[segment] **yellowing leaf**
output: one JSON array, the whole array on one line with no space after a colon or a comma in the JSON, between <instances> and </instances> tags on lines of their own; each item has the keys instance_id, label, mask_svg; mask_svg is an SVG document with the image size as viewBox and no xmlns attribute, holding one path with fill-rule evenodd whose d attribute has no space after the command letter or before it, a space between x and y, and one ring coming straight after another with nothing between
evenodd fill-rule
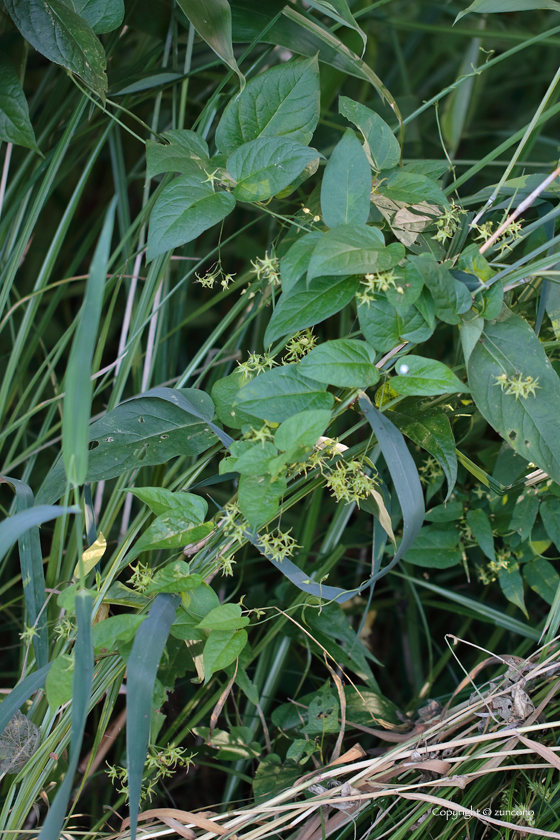
<instances>
[{"instance_id":1,"label":"yellowing leaf","mask_svg":"<svg viewBox=\"0 0 560 840\"><path fill-rule=\"evenodd\" d=\"M83 573L85 577L97 564L103 556L106 550L107 544L106 539L102 533L100 533L96 541L82 553ZM74 572L74 577L77 578L80 576L80 564L77 562Z\"/></svg>"}]
</instances>

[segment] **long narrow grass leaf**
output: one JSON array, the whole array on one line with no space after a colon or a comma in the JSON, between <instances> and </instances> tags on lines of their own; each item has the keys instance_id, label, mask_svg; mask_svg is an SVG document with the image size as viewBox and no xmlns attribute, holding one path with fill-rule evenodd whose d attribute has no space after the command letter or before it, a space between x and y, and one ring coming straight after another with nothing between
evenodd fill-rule
<instances>
[{"instance_id":1,"label":"long narrow grass leaf","mask_svg":"<svg viewBox=\"0 0 560 840\"><path fill-rule=\"evenodd\" d=\"M88 593L81 591L76 594L75 605L77 624L77 635L74 649L75 661L72 698L72 718L70 756L67 771L48 813L39 836L40 840L58 840L62 829L68 803L73 786L74 776L78 766L91 693L93 674L93 652L91 628L92 599Z\"/></svg>"},{"instance_id":2,"label":"long narrow grass leaf","mask_svg":"<svg viewBox=\"0 0 560 840\"><path fill-rule=\"evenodd\" d=\"M375 575L375 579L382 577L395 566L413 544L421 530L425 513L424 499L418 471L401 433L394 424L373 406L365 394L359 398L359 404L377 439L393 481L403 515L403 536L399 547L389 565Z\"/></svg>"},{"instance_id":3,"label":"long narrow grass leaf","mask_svg":"<svg viewBox=\"0 0 560 840\"><path fill-rule=\"evenodd\" d=\"M34 629L33 638L33 645L38 667L41 668L48 663L48 632L45 606L45 583L41 545L38 525L34 526L20 535L18 539L23 588L27 612L28 625ZM16 494L17 512L21 513L33 507L34 503L33 493L29 485L20 480L5 476L0 476L0 482L6 482L10 484Z\"/></svg>"},{"instance_id":4,"label":"long narrow grass leaf","mask_svg":"<svg viewBox=\"0 0 560 840\"><path fill-rule=\"evenodd\" d=\"M137 820L141 796L142 779L149 741L152 700L156 676L160 661L179 602L178 596L160 593L155 599L146 619L137 631L127 665L127 725L126 732L131 839L136 837Z\"/></svg>"},{"instance_id":5,"label":"long narrow grass leaf","mask_svg":"<svg viewBox=\"0 0 560 840\"><path fill-rule=\"evenodd\" d=\"M16 541L31 528L35 527L65 514L75 513L79 512L77 508L71 507L65 507L54 505L38 505L38 506L22 511L0 522L0 561Z\"/></svg>"},{"instance_id":6,"label":"long narrow grass leaf","mask_svg":"<svg viewBox=\"0 0 560 840\"><path fill-rule=\"evenodd\" d=\"M87 471L90 417L93 385L91 380L93 356L97 338L97 332L100 318L117 201L115 196L110 205L90 268L83 305L79 317L79 322L68 362L66 377L66 390L63 412L63 453L66 472L68 479L72 485L79 486L84 483Z\"/></svg>"}]
</instances>

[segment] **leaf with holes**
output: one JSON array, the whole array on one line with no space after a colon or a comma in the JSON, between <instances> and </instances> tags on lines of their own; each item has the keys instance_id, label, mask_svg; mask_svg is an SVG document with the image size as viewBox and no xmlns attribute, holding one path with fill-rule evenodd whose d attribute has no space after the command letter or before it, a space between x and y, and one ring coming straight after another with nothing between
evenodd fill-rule
<instances>
[{"instance_id":1,"label":"leaf with holes","mask_svg":"<svg viewBox=\"0 0 560 840\"><path fill-rule=\"evenodd\" d=\"M212 446L216 439L210 430L208 422L167 400L148 396L140 397L123 403L90 426L89 432L90 442L87 481L92 482L115 477L130 469L164 463L179 455L197 455ZM62 496L66 485L63 464L59 461L50 471L38 493L37 501L56 500ZM210 422L214 412L212 400L203 391L195 389L182 389L173 393L187 396L201 416Z\"/></svg>"},{"instance_id":2,"label":"leaf with holes","mask_svg":"<svg viewBox=\"0 0 560 840\"><path fill-rule=\"evenodd\" d=\"M40 731L35 724L19 711L17 711L0 736L0 774L16 774L22 770L38 748L40 741Z\"/></svg>"},{"instance_id":3,"label":"leaf with holes","mask_svg":"<svg viewBox=\"0 0 560 840\"><path fill-rule=\"evenodd\" d=\"M555 482L560 482L560 454L558 446L558 419L560 415L560 380L552 367L538 338L525 320L504 307L496 322L485 322L484 330L470 356L467 368L472 397L481 413L497 432L523 457L548 473ZM508 378L531 376L533 383L538 380L534 395L517 397L502 390L498 377L505 374Z\"/></svg>"}]
</instances>

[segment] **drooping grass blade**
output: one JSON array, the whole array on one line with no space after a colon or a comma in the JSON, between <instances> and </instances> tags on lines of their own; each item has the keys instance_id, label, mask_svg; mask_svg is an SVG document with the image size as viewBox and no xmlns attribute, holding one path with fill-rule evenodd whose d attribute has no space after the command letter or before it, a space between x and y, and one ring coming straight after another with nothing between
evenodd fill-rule
<instances>
[{"instance_id":1,"label":"drooping grass blade","mask_svg":"<svg viewBox=\"0 0 560 840\"><path fill-rule=\"evenodd\" d=\"M91 629L92 600L90 595L83 590L76 594L75 607L77 623L77 636L74 648L75 662L73 684L71 742L68 769L48 813L39 836L40 840L58 840L62 829L68 803L72 790L75 773L78 765L88 711L93 677L93 651Z\"/></svg>"},{"instance_id":2,"label":"drooping grass blade","mask_svg":"<svg viewBox=\"0 0 560 840\"><path fill-rule=\"evenodd\" d=\"M151 707L157 670L179 602L178 595L158 594L150 609L148 616L137 631L127 666L127 714L126 735L131 839L135 840L141 793L142 778L149 742Z\"/></svg>"},{"instance_id":3,"label":"drooping grass blade","mask_svg":"<svg viewBox=\"0 0 560 840\"><path fill-rule=\"evenodd\" d=\"M62 446L66 473L69 481L75 486L81 486L85 481L87 470L92 391L91 370L103 300L104 290L112 236L116 202L116 197L110 205L90 268L83 304L79 317L79 322L68 362L63 413L63 425Z\"/></svg>"},{"instance_id":4,"label":"drooping grass blade","mask_svg":"<svg viewBox=\"0 0 560 840\"><path fill-rule=\"evenodd\" d=\"M23 587L29 626L34 628L33 643L37 664L40 669L48 663L48 633L46 612L44 608L45 600L45 584L41 546L38 526L34 526L23 533L18 538ZM27 483L5 476L0 476L0 481L9 483L16 494L17 510L21 513L33 507L34 503L33 492Z\"/></svg>"}]
</instances>

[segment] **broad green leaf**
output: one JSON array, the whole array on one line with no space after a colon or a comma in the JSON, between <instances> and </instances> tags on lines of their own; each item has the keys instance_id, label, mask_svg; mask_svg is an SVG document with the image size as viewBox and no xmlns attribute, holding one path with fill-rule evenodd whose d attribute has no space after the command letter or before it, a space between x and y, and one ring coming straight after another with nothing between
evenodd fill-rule
<instances>
[{"instance_id":1,"label":"broad green leaf","mask_svg":"<svg viewBox=\"0 0 560 840\"><path fill-rule=\"evenodd\" d=\"M395 167L399 164L401 151L399 143L390 127L379 115L364 105L344 96L339 96L339 112L358 128L366 141L366 154L368 151L374 168L377 172Z\"/></svg>"},{"instance_id":2,"label":"broad green leaf","mask_svg":"<svg viewBox=\"0 0 560 840\"><path fill-rule=\"evenodd\" d=\"M281 260L280 265L282 288L284 294L288 293L302 276L306 273L313 253L316 245L320 241L324 234L319 231L315 231L306 234L296 241Z\"/></svg>"},{"instance_id":3,"label":"broad green leaf","mask_svg":"<svg viewBox=\"0 0 560 840\"><path fill-rule=\"evenodd\" d=\"M455 485L457 474L457 463L456 446L449 419L445 413L432 409L420 409L416 407L401 404L394 410L387 410L386 415L402 433L408 437L416 444L432 455L442 468L446 476L448 487L448 499Z\"/></svg>"},{"instance_id":4,"label":"broad green leaf","mask_svg":"<svg viewBox=\"0 0 560 840\"><path fill-rule=\"evenodd\" d=\"M216 441L210 429L214 408L210 397L203 391L196 389L182 389L170 392L179 399L179 404L153 396L148 392L138 398L124 402L89 427L90 451L89 450L87 481L93 482L118 476L130 469L164 463L178 455L196 455L207 449ZM59 499L63 495L66 483L63 464L59 461L48 474L37 496L39 501ZM184 395L197 413L192 413L182 408L180 400Z\"/></svg>"},{"instance_id":5,"label":"broad green leaf","mask_svg":"<svg viewBox=\"0 0 560 840\"><path fill-rule=\"evenodd\" d=\"M327 733L337 733L340 729L340 725L338 720L340 705L337 696L331 692L327 683L316 697L310 702L308 710L308 721L301 731L310 735L323 735Z\"/></svg>"},{"instance_id":6,"label":"broad green leaf","mask_svg":"<svg viewBox=\"0 0 560 840\"><path fill-rule=\"evenodd\" d=\"M463 506L461 502L456 501L438 505L427 512L425 516L426 521L433 522L444 522L455 521L463 517Z\"/></svg>"},{"instance_id":7,"label":"broad green leaf","mask_svg":"<svg viewBox=\"0 0 560 840\"><path fill-rule=\"evenodd\" d=\"M275 753L270 753L263 758L257 767L253 781L253 793L255 800L255 804L262 804L277 794L293 785L297 780L302 772L300 768L292 765L284 766L281 761L280 757Z\"/></svg>"},{"instance_id":8,"label":"broad green leaf","mask_svg":"<svg viewBox=\"0 0 560 840\"><path fill-rule=\"evenodd\" d=\"M413 355L407 355L396 363L395 368L397 375L391 378L390 383L391 388L398 394L410 396L429 396L447 393L463 393L469 391L468 387L444 364L435 360Z\"/></svg>"},{"instance_id":9,"label":"broad green leaf","mask_svg":"<svg viewBox=\"0 0 560 840\"><path fill-rule=\"evenodd\" d=\"M376 353L373 347L366 342L353 339L339 339L325 342L312 350L300 361L300 368L304 374L317 381L345 388L366 388L376 384L379 379L379 372L375 365Z\"/></svg>"},{"instance_id":10,"label":"broad green leaf","mask_svg":"<svg viewBox=\"0 0 560 840\"><path fill-rule=\"evenodd\" d=\"M361 331L368 342L379 352L386 352L405 340L414 343L422 343L429 338L435 330L424 319L420 312L413 306L404 313L398 313L385 297L378 297L368 305L358 305L358 316Z\"/></svg>"},{"instance_id":11,"label":"broad green leaf","mask_svg":"<svg viewBox=\"0 0 560 840\"><path fill-rule=\"evenodd\" d=\"M349 619L341 605L337 603L331 603L323 606L321 610L312 610L306 611L306 620L314 638L319 644L323 645L341 666L354 672L362 679L371 683L376 684L367 660L378 662L349 623Z\"/></svg>"},{"instance_id":12,"label":"broad green leaf","mask_svg":"<svg viewBox=\"0 0 560 840\"><path fill-rule=\"evenodd\" d=\"M507 600L519 607L528 619L529 617L524 601L523 590L523 580L520 573L518 563L512 562L505 568L500 568L498 575L500 586Z\"/></svg>"},{"instance_id":13,"label":"broad green leaf","mask_svg":"<svg viewBox=\"0 0 560 840\"><path fill-rule=\"evenodd\" d=\"M241 201L250 202L266 201L290 185L310 162L319 158L317 151L289 138L263 136L242 145L227 160L227 171L237 183L232 195Z\"/></svg>"},{"instance_id":14,"label":"broad green leaf","mask_svg":"<svg viewBox=\"0 0 560 840\"><path fill-rule=\"evenodd\" d=\"M16 26L24 38L40 53L51 61L64 67L77 75L103 99L107 89L106 68L106 59L104 49L89 24L62 0L5 0L5 5Z\"/></svg>"},{"instance_id":15,"label":"broad green leaf","mask_svg":"<svg viewBox=\"0 0 560 840\"><path fill-rule=\"evenodd\" d=\"M204 4L197 0L177 0L179 6L187 16L198 33L225 64L238 75L242 89L245 84L245 79L237 64L233 50L232 37L232 17L230 5L228 0L204 0Z\"/></svg>"},{"instance_id":16,"label":"broad green leaf","mask_svg":"<svg viewBox=\"0 0 560 840\"><path fill-rule=\"evenodd\" d=\"M467 369L472 396L480 412L499 434L523 457L548 473L554 481L560 482L560 454L558 446L558 418L560 414L560 382L548 359L538 338L527 322L504 307L500 316L495 322L486 322L482 336L471 354ZM532 377L533 382L537 381L536 396L518 397L504 392L497 378L504 374L508 376Z\"/></svg>"},{"instance_id":17,"label":"broad green leaf","mask_svg":"<svg viewBox=\"0 0 560 840\"><path fill-rule=\"evenodd\" d=\"M46 597L44 567L39 528L35 525L19 534L18 541L19 556L25 605L27 613L26 619L27 625L36 629L33 638L33 646L38 667L41 668L48 663L49 655L49 648L47 618L45 606ZM16 508L18 513L24 514L30 509L34 507L35 502L33 492L27 483L11 477L1 475L0 482L9 484L12 488L16 495Z\"/></svg>"},{"instance_id":18,"label":"broad green leaf","mask_svg":"<svg viewBox=\"0 0 560 840\"><path fill-rule=\"evenodd\" d=\"M185 515L181 509L174 509L158 517L141 536L127 556L128 563L143 551L158 549L182 548L188 544L196 543L210 534L214 527L212 521L193 526L190 517Z\"/></svg>"},{"instance_id":19,"label":"broad green leaf","mask_svg":"<svg viewBox=\"0 0 560 840\"><path fill-rule=\"evenodd\" d=\"M424 286L424 282L419 272L413 267L411 263L407 262L404 271L400 267L394 271L395 279L395 287L389 286L385 292L387 299L399 313L403 313L410 309L410 307L417 302L420 297Z\"/></svg>"},{"instance_id":20,"label":"broad green leaf","mask_svg":"<svg viewBox=\"0 0 560 840\"><path fill-rule=\"evenodd\" d=\"M310 451L324 432L329 424L332 416L329 410L312 410L301 412L290 417L279 426L274 435L274 443L282 452L295 453L301 450Z\"/></svg>"},{"instance_id":21,"label":"broad green leaf","mask_svg":"<svg viewBox=\"0 0 560 840\"><path fill-rule=\"evenodd\" d=\"M238 498L241 511L253 529L258 529L277 514L280 500L286 491L287 485L285 477L281 476L275 479L269 475L259 476L250 476L242 475L239 481Z\"/></svg>"},{"instance_id":22,"label":"broad green leaf","mask_svg":"<svg viewBox=\"0 0 560 840\"><path fill-rule=\"evenodd\" d=\"M465 285L454 278L444 266L438 263L430 253L425 253L420 255L409 257L409 262L413 267L406 271L417 271L420 275L423 282L430 292L434 301L436 316L446 323L451 324L459 324L461 320L460 315L466 312L471 308L472 302L471 296Z\"/></svg>"},{"instance_id":23,"label":"broad green leaf","mask_svg":"<svg viewBox=\"0 0 560 840\"><path fill-rule=\"evenodd\" d=\"M189 566L185 561L177 560L170 563L158 570L146 590L146 595L152 595L158 593L184 593L192 591L198 587L203 583L203 579L199 574L195 573L191 574Z\"/></svg>"},{"instance_id":24,"label":"broad green leaf","mask_svg":"<svg viewBox=\"0 0 560 840\"><path fill-rule=\"evenodd\" d=\"M166 145L148 139L146 145L146 177L150 179L159 174L167 172L176 172L191 176L197 174L197 170L208 168L210 164L208 145L204 139L194 132L184 129L176 129L165 132L163 136L171 142Z\"/></svg>"},{"instance_id":25,"label":"broad green leaf","mask_svg":"<svg viewBox=\"0 0 560 840\"><path fill-rule=\"evenodd\" d=\"M335 276L382 272L396 266L405 256L404 247L398 242L385 247L382 234L377 228L356 224L350 224L332 229L325 234L317 244L311 258L307 274L308 282L317 277L327 274Z\"/></svg>"},{"instance_id":26,"label":"broad green leaf","mask_svg":"<svg viewBox=\"0 0 560 840\"><path fill-rule=\"evenodd\" d=\"M156 201L151 214L148 240L147 261L149 262L159 255L195 239L202 233L225 218L235 208L235 198L229 192L215 192L210 184L203 182L202 176L194 174L178 177L165 187Z\"/></svg>"},{"instance_id":27,"label":"broad green leaf","mask_svg":"<svg viewBox=\"0 0 560 840\"><path fill-rule=\"evenodd\" d=\"M269 466L271 460L275 458L278 454L277 448L269 442L251 444L249 441L240 441L239 443L249 444L239 457L229 458L221 462L220 467L220 474L234 470L242 475L253 476L261 476L270 471ZM236 444L232 444L232 452L235 445Z\"/></svg>"},{"instance_id":28,"label":"broad green leaf","mask_svg":"<svg viewBox=\"0 0 560 840\"><path fill-rule=\"evenodd\" d=\"M376 191L392 201L403 202L408 205L418 204L424 201L448 208L449 204L447 199L438 184L424 175L399 170L390 174L386 181L377 186Z\"/></svg>"},{"instance_id":29,"label":"broad green leaf","mask_svg":"<svg viewBox=\"0 0 560 840\"><path fill-rule=\"evenodd\" d=\"M113 199L106 215L101 234L90 266L84 299L78 318L78 323L66 369L62 424L62 452L67 479L74 487L81 486L86 480L88 461L89 425L90 421L93 384L91 380L93 357L97 341L97 331L101 315L117 199Z\"/></svg>"},{"instance_id":30,"label":"broad green leaf","mask_svg":"<svg viewBox=\"0 0 560 840\"><path fill-rule=\"evenodd\" d=\"M100 34L111 32L120 26L123 22L125 9L124 0L64 0L70 7L88 23L95 33Z\"/></svg>"},{"instance_id":31,"label":"broad green leaf","mask_svg":"<svg viewBox=\"0 0 560 840\"><path fill-rule=\"evenodd\" d=\"M550 605L552 605L559 588L560 582L560 576L552 564L547 560L537 556L535 559L523 565L523 574L524 578L530 587L542 598Z\"/></svg>"},{"instance_id":32,"label":"broad green leaf","mask_svg":"<svg viewBox=\"0 0 560 840\"><path fill-rule=\"evenodd\" d=\"M37 145L33 128L29 116L28 105L17 74L13 65L7 56L0 54L0 140L29 148L40 153Z\"/></svg>"},{"instance_id":33,"label":"broad green leaf","mask_svg":"<svg viewBox=\"0 0 560 840\"><path fill-rule=\"evenodd\" d=\"M75 662L72 695L71 713L72 714L70 752L67 771L62 782L58 786L57 792L43 823L40 835L45 840L54 840L61 835L68 805L80 756L86 722L90 708L90 698L92 687L94 663L91 636L91 623L92 599L87 593L79 592L76 598L77 635L74 647L74 658Z\"/></svg>"},{"instance_id":34,"label":"broad green leaf","mask_svg":"<svg viewBox=\"0 0 560 840\"><path fill-rule=\"evenodd\" d=\"M331 409L335 398L325 390L325 386L303 375L298 365L290 364L262 373L242 388L238 393L234 404L262 419L280 423L301 411L315 409Z\"/></svg>"},{"instance_id":35,"label":"broad green leaf","mask_svg":"<svg viewBox=\"0 0 560 840\"><path fill-rule=\"evenodd\" d=\"M459 330L465 363L468 363L470 356L480 337L484 328L484 320L479 317L469 317L473 314L470 312L462 318L462 322L459 326Z\"/></svg>"},{"instance_id":36,"label":"broad green leaf","mask_svg":"<svg viewBox=\"0 0 560 840\"><path fill-rule=\"evenodd\" d=\"M212 631L206 642L204 647L203 656L205 679L205 684L207 684L212 674L226 667L238 658L245 647L248 639L247 633L243 628L235 631Z\"/></svg>"},{"instance_id":37,"label":"broad green leaf","mask_svg":"<svg viewBox=\"0 0 560 840\"><path fill-rule=\"evenodd\" d=\"M458 14L456 20L457 21L469 13L476 12L481 14L490 13L498 13L526 11L540 9L546 9L554 11L560 11L560 3L553 0L474 0L474 2L466 9Z\"/></svg>"},{"instance_id":38,"label":"broad green leaf","mask_svg":"<svg viewBox=\"0 0 560 840\"><path fill-rule=\"evenodd\" d=\"M216 607L207 614L197 626L198 628L202 629L224 631L234 631L247 626L251 620L247 617L242 615L241 605L232 603L227 603Z\"/></svg>"},{"instance_id":39,"label":"broad green leaf","mask_svg":"<svg viewBox=\"0 0 560 840\"><path fill-rule=\"evenodd\" d=\"M491 267L485 257L479 253L479 245L475 243L462 251L455 265L455 269L473 274L483 283L487 283L496 273Z\"/></svg>"},{"instance_id":40,"label":"broad green leaf","mask_svg":"<svg viewBox=\"0 0 560 840\"><path fill-rule=\"evenodd\" d=\"M56 602L58 606L67 611L71 612L75 612L75 600L78 592L83 591L87 592L91 595L95 594L95 590L83 590L79 581L71 584L63 589L58 596Z\"/></svg>"},{"instance_id":41,"label":"broad green leaf","mask_svg":"<svg viewBox=\"0 0 560 840\"><path fill-rule=\"evenodd\" d=\"M117 639L124 641L130 641L134 636L141 623L145 620L146 616L142 615L126 614L121 614L103 620L94 625L92 629L92 641L95 652L107 652L115 649Z\"/></svg>"},{"instance_id":42,"label":"broad green leaf","mask_svg":"<svg viewBox=\"0 0 560 840\"><path fill-rule=\"evenodd\" d=\"M112 605L116 605L130 607L136 609L146 607L149 603L150 599L145 596L126 586L119 581L115 581L108 589L103 599L103 603Z\"/></svg>"},{"instance_id":43,"label":"broad green leaf","mask_svg":"<svg viewBox=\"0 0 560 840\"><path fill-rule=\"evenodd\" d=\"M391 724L398 724L400 720L397 707L377 690L364 686L356 687L347 685L344 690L346 697L346 716L348 721L371 727L378 727L381 721Z\"/></svg>"},{"instance_id":44,"label":"broad green leaf","mask_svg":"<svg viewBox=\"0 0 560 840\"><path fill-rule=\"evenodd\" d=\"M532 532L539 510L539 499L537 495L530 491L528 491L517 498L512 517L509 525L510 529L515 531L520 535L522 542L530 539Z\"/></svg>"},{"instance_id":45,"label":"broad green leaf","mask_svg":"<svg viewBox=\"0 0 560 840\"><path fill-rule=\"evenodd\" d=\"M347 0L309 0L309 5L341 24L355 30L361 36L364 46L363 50L365 51L367 44L367 36L357 23L348 6Z\"/></svg>"},{"instance_id":46,"label":"broad green leaf","mask_svg":"<svg viewBox=\"0 0 560 840\"><path fill-rule=\"evenodd\" d=\"M127 663L127 695L126 754L129 784L129 808L131 837L135 840L143 774L149 742L152 702L157 672L163 651L169 635L170 628L175 618L178 596L167 594L158 594L155 599L146 618L138 628Z\"/></svg>"},{"instance_id":47,"label":"broad green leaf","mask_svg":"<svg viewBox=\"0 0 560 840\"><path fill-rule=\"evenodd\" d=\"M410 161L403 166L403 171L424 175L435 181L441 178L450 168L450 164L444 160L421 160Z\"/></svg>"},{"instance_id":48,"label":"broad green leaf","mask_svg":"<svg viewBox=\"0 0 560 840\"><path fill-rule=\"evenodd\" d=\"M272 315L266 330L263 343L266 347L286 335L292 335L298 331L317 324L337 313L352 301L359 285L359 279L352 277L338 277L324 276L310 282L308 289L304 280L299 281L291 290L289 294L282 295Z\"/></svg>"},{"instance_id":49,"label":"broad green leaf","mask_svg":"<svg viewBox=\"0 0 560 840\"><path fill-rule=\"evenodd\" d=\"M100 532L98 537L93 544L86 549L82 554L82 566L84 577L88 575L97 565L105 553L107 545L106 537ZM75 567L74 572L74 578L80 578L80 563L78 562Z\"/></svg>"},{"instance_id":50,"label":"broad green leaf","mask_svg":"<svg viewBox=\"0 0 560 840\"><path fill-rule=\"evenodd\" d=\"M72 699L72 692L74 672L74 657L70 655L59 655L52 663L50 670L46 679L46 690L47 700L51 711L55 711L62 705L68 702Z\"/></svg>"},{"instance_id":51,"label":"broad green leaf","mask_svg":"<svg viewBox=\"0 0 560 840\"><path fill-rule=\"evenodd\" d=\"M462 559L462 551L459 545L459 531L440 531L430 525L422 529L412 548L407 551L404 558L408 562L426 568L445 569L459 564Z\"/></svg>"},{"instance_id":52,"label":"broad green leaf","mask_svg":"<svg viewBox=\"0 0 560 840\"><path fill-rule=\"evenodd\" d=\"M493 562L495 561L494 538L490 521L486 513L481 509L473 509L468 511L466 517L468 525L478 545L484 554Z\"/></svg>"},{"instance_id":53,"label":"broad green leaf","mask_svg":"<svg viewBox=\"0 0 560 840\"><path fill-rule=\"evenodd\" d=\"M319 69L316 56L305 60L296 60L273 67L250 80L241 94L231 99L224 112L216 131L216 143L221 152L229 155L244 144L261 137L288 137L306 145L310 141L319 119L320 105Z\"/></svg>"},{"instance_id":54,"label":"broad green leaf","mask_svg":"<svg viewBox=\"0 0 560 840\"><path fill-rule=\"evenodd\" d=\"M244 411L239 407L234 405L236 395L240 389L246 382L246 377L242 372L236 370L232 374L217 381L212 388L211 395L215 405L216 415L220 421L231 428L240 429L245 425L255 425L258 419Z\"/></svg>"},{"instance_id":55,"label":"broad green leaf","mask_svg":"<svg viewBox=\"0 0 560 840\"><path fill-rule=\"evenodd\" d=\"M333 228L345 225L365 225L368 219L370 210L370 198L372 179L371 170L365 153L353 130L349 128L335 147L326 166L321 187L321 208L324 222L328 227Z\"/></svg>"},{"instance_id":56,"label":"broad green leaf","mask_svg":"<svg viewBox=\"0 0 560 840\"><path fill-rule=\"evenodd\" d=\"M503 303L504 289L501 281L497 281L491 285L489 289L482 292L482 301L483 305L480 315L486 320L493 320L497 318L501 311Z\"/></svg>"},{"instance_id":57,"label":"broad green leaf","mask_svg":"<svg viewBox=\"0 0 560 840\"><path fill-rule=\"evenodd\" d=\"M541 504L540 509L540 514L545 528L548 535L556 547L560 550L560 500L556 499L549 499Z\"/></svg>"},{"instance_id":58,"label":"broad green leaf","mask_svg":"<svg viewBox=\"0 0 560 840\"><path fill-rule=\"evenodd\" d=\"M218 729L211 731L209 727L197 727L192 730L194 734L203 738L207 746L218 750L216 758L222 761L251 760L259 757L262 751L259 743L253 740L253 733L250 727L240 726L232 726L230 732Z\"/></svg>"},{"instance_id":59,"label":"broad green leaf","mask_svg":"<svg viewBox=\"0 0 560 840\"><path fill-rule=\"evenodd\" d=\"M286 754L286 759L289 760L294 761L299 765L303 765L308 761L309 757L319 750L319 747L315 740L295 739L291 744Z\"/></svg>"},{"instance_id":60,"label":"broad green leaf","mask_svg":"<svg viewBox=\"0 0 560 840\"><path fill-rule=\"evenodd\" d=\"M200 496L182 491L175 492L159 487L146 487L144 488L126 488L126 492L131 493L147 505L157 517L171 510L181 510L186 520L190 520L193 525L202 523L207 513L208 507L207 501Z\"/></svg>"}]
</instances>

